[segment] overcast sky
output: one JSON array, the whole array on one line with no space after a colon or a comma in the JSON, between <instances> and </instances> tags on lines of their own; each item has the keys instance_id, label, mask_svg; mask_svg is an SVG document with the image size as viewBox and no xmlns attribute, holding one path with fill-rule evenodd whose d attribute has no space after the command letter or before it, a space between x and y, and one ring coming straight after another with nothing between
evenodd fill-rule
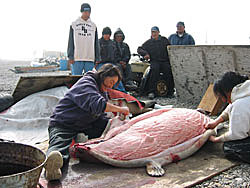
<instances>
[{"instance_id":1,"label":"overcast sky","mask_svg":"<svg viewBox=\"0 0 250 188\"><path fill-rule=\"evenodd\" d=\"M0 58L5 59L29 59L33 57L43 50L66 51L70 24L80 16L80 7L82 3L87 2L92 6L91 18L97 25L100 39L103 27L110 26L113 32L119 27L125 32L125 41L130 47L131 53L135 53L138 46L140 45L150 37L150 28L155 25L159 27L161 35L168 37L172 33L176 32L176 23L179 21L184 21L186 26L186 32L191 34L194 38L197 45L203 45L207 44L216 45L250 45L249 0L178 0L176 1L170 0L76 0L0 0L0 21L1 25L0 34Z\"/></svg>"}]
</instances>

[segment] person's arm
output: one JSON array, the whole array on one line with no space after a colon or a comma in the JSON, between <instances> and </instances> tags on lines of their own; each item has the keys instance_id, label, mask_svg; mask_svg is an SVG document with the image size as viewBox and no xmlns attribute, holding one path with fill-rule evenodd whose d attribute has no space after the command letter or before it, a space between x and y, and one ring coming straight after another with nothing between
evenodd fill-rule
<instances>
[{"instance_id":1,"label":"person's arm","mask_svg":"<svg viewBox=\"0 0 250 188\"><path fill-rule=\"evenodd\" d=\"M221 115L214 120L205 125L205 128L208 129L212 129L214 128L221 123L229 120L229 113L231 106L232 105L228 105L226 109L221 113Z\"/></svg>"},{"instance_id":2,"label":"person's arm","mask_svg":"<svg viewBox=\"0 0 250 188\"><path fill-rule=\"evenodd\" d=\"M171 46L171 40L172 36L171 34L168 38L170 44Z\"/></svg>"},{"instance_id":3,"label":"person's arm","mask_svg":"<svg viewBox=\"0 0 250 188\"><path fill-rule=\"evenodd\" d=\"M119 62L122 60L120 55L117 42L114 40L113 43L113 47L114 61L115 64L121 63Z\"/></svg>"},{"instance_id":4,"label":"person's arm","mask_svg":"<svg viewBox=\"0 0 250 188\"><path fill-rule=\"evenodd\" d=\"M126 63L126 65L129 61L131 57L131 53L128 45L126 43L125 45L124 58L123 56L122 61Z\"/></svg>"},{"instance_id":5,"label":"person's arm","mask_svg":"<svg viewBox=\"0 0 250 188\"><path fill-rule=\"evenodd\" d=\"M126 107L120 107L112 104L108 102L107 102L105 110L105 112L118 112L124 114L125 116L129 115L129 109Z\"/></svg>"},{"instance_id":6,"label":"person's arm","mask_svg":"<svg viewBox=\"0 0 250 188\"><path fill-rule=\"evenodd\" d=\"M138 47L137 52L139 54L144 57L145 56L149 54L145 49L143 44L142 46Z\"/></svg>"},{"instance_id":7,"label":"person's arm","mask_svg":"<svg viewBox=\"0 0 250 188\"><path fill-rule=\"evenodd\" d=\"M214 142L224 142L234 140L240 140L248 137L249 135L250 130L249 125L250 125L249 110L249 106L247 105L245 105L244 101L241 103L237 103L233 105L228 105L228 107L224 110L226 111L227 109L228 113L229 113L230 110L229 129L226 133L218 137L211 137L210 140Z\"/></svg>"},{"instance_id":8,"label":"person's arm","mask_svg":"<svg viewBox=\"0 0 250 188\"><path fill-rule=\"evenodd\" d=\"M100 54L100 46L98 36L97 28L96 27L95 36L95 62L100 63L101 59Z\"/></svg>"},{"instance_id":9,"label":"person's arm","mask_svg":"<svg viewBox=\"0 0 250 188\"><path fill-rule=\"evenodd\" d=\"M215 143L221 142L225 142L226 141L225 138L225 134L222 135L218 137L214 136L210 136L209 140Z\"/></svg>"},{"instance_id":10,"label":"person's arm","mask_svg":"<svg viewBox=\"0 0 250 188\"><path fill-rule=\"evenodd\" d=\"M195 45L195 41L191 35L189 35L190 46L191 45Z\"/></svg>"},{"instance_id":11,"label":"person's arm","mask_svg":"<svg viewBox=\"0 0 250 188\"><path fill-rule=\"evenodd\" d=\"M226 117L222 115L220 115L220 116L211 122L210 122L206 125L205 126L206 129L212 129L214 128L221 123L227 120L223 119ZM220 142L225 142L225 134L222 135L218 137L214 136L210 136L209 140L215 143Z\"/></svg>"},{"instance_id":12,"label":"person's arm","mask_svg":"<svg viewBox=\"0 0 250 188\"><path fill-rule=\"evenodd\" d=\"M216 126L225 121L222 116L220 116L214 120L211 121L205 125L205 128L208 129L214 129Z\"/></svg>"},{"instance_id":13,"label":"person's arm","mask_svg":"<svg viewBox=\"0 0 250 188\"><path fill-rule=\"evenodd\" d=\"M69 62L71 65L73 60L74 63L74 40L73 29L71 25L70 27L69 35L68 44L67 52L68 56Z\"/></svg>"}]
</instances>

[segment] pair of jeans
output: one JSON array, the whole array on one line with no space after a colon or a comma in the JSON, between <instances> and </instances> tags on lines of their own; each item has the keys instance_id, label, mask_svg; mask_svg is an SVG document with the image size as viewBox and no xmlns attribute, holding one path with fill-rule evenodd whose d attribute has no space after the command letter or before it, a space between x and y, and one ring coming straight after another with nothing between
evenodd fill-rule
<instances>
[{"instance_id":1,"label":"pair of jeans","mask_svg":"<svg viewBox=\"0 0 250 188\"><path fill-rule=\"evenodd\" d=\"M94 68L94 62L88 61L76 61L72 64L71 65L71 71L72 75L82 75L87 72L90 71Z\"/></svg>"}]
</instances>

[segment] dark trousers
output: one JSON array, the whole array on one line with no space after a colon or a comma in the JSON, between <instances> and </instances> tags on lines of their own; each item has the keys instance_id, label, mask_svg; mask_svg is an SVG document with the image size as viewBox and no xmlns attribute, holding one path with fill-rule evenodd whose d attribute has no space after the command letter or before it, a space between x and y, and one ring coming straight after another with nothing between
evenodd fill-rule
<instances>
[{"instance_id":1,"label":"dark trousers","mask_svg":"<svg viewBox=\"0 0 250 188\"><path fill-rule=\"evenodd\" d=\"M119 69L122 75L122 79L123 77L122 81L125 86L129 81L133 80L132 79L132 74L131 65L129 64L127 64L125 69L123 69L122 65L119 63L114 64L117 66L118 66Z\"/></svg>"},{"instance_id":2,"label":"dark trousers","mask_svg":"<svg viewBox=\"0 0 250 188\"><path fill-rule=\"evenodd\" d=\"M150 69L149 76L146 82L145 87L146 85L144 93L146 93L147 94L152 92L155 93L156 89L156 84L160 78L160 73L161 73L165 74L163 76L165 79L167 83L168 89L169 90L168 94L172 94L174 90L174 81L170 64L168 63L170 62L163 62L151 61L150 64Z\"/></svg>"},{"instance_id":3,"label":"dark trousers","mask_svg":"<svg viewBox=\"0 0 250 188\"><path fill-rule=\"evenodd\" d=\"M63 160L64 165L68 163L70 158L69 149L70 146L74 138L75 139L76 138L78 133L83 133L88 136L89 139L96 138L100 137L105 129L108 122L108 118L107 120L100 119L94 122L92 127L88 129L84 129L83 131L78 131L73 129L68 126L67 127L59 125L50 125L48 129L49 135L49 147L46 154L48 156L50 152L54 151L58 151L62 154Z\"/></svg>"},{"instance_id":4,"label":"dark trousers","mask_svg":"<svg viewBox=\"0 0 250 188\"><path fill-rule=\"evenodd\" d=\"M223 148L225 155L227 158L235 160L240 160L245 162L250 163L250 137L240 140L230 141L224 143Z\"/></svg>"}]
</instances>

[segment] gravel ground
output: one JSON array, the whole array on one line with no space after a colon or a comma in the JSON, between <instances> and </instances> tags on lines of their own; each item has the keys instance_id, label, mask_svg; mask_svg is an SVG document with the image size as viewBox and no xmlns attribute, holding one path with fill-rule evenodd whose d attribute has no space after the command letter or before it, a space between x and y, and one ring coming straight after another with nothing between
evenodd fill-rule
<instances>
[{"instance_id":1,"label":"gravel ground","mask_svg":"<svg viewBox=\"0 0 250 188\"><path fill-rule=\"evenodd\" d=\"M194 186L196 188L202 188L206 187L215 188L246 188L250 187L250 164L242 163L241 165L237 166L226 171L198 185ZM29 66L31 62L25 61L14 61L0 60L0 76L1 80L0 85L0 94L4 93L11 94L15 87L18 80L20 76L30 76L53 75L67 75L70 73L67 71L46 72L42 73L26 73L16 74L8 69L14 69L15 66ZM197 104L187 103L182 103L178 102L176 98L170 98L172 99L164 98L156 98L157 103L161 105L173 105L173 107L182 107L194 109L196 108ZM147 99L145 98L139 98L142 99Z\"/></svg>"}]
</instances>

